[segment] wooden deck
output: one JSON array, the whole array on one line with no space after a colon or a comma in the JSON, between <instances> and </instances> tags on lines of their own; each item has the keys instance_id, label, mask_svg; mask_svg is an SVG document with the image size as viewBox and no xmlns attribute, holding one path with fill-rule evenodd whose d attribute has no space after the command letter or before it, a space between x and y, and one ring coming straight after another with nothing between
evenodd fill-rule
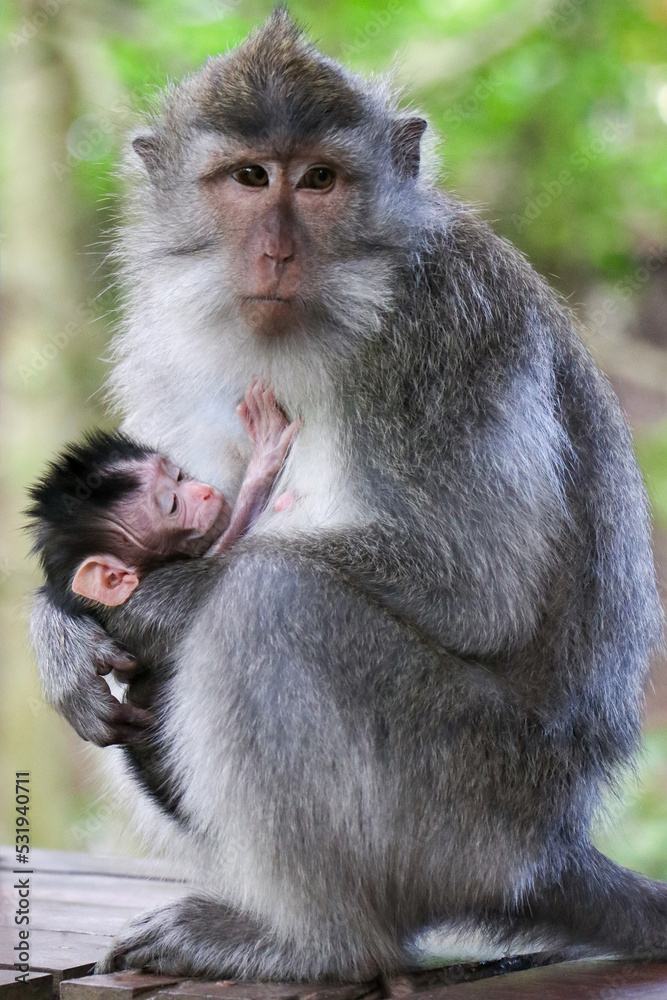
<instances>
[{"instance_id":1,"label":"wooden deck","mask_svg":"<svg viewBox=\"0 0 667 1000\"><path fill-rule=\"evenodd\" d=\"M160 862L93 857L85 855L33 850L29 867L16 865L13 849L0 848L0 1000L181 1000L378 1000L411 996L411 1000L508 1000L514 998L537 1000L667 1000L667 962L639 963L606 961L572 962L521 971L531 960L521 959L451 966L360 984L265 983L184 981L174 977L122 973L106 976L90 976L94 964L105 953L113 936L127 920L142 911L165 903L186 892L184 885L169 879ZM15 881L30 878L29 975L26 982L17 982L14 965L19 937L14 918L18 897Z\"/></svg>"}]
</instances>

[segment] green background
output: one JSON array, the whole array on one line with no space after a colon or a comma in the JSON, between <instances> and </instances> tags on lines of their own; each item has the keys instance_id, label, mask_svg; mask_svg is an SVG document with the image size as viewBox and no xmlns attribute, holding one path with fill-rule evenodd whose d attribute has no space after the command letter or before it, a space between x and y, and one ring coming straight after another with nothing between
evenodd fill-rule
<instances>
[{"instance_id":1,"label":"green background","mask_svg":"<svg viewBox=\"0 0 667 1000\"><path fill-rule=\"evenodd\" d=\"M613 381L630 418L655 511L658 564L667 562L667 12L663 0L464 0L329 0L325 3L295 2L290 7L325 51L364 74L391 72L407 104L425 111L438 135L442 182L477 205L498 231L515 242L570 302L581 319L584 338ZM21 526L26 487L62 442L105 420L102 387L108 341L117 320L118 297L112 263L104 256L121 210L115 168L126 131L160 87L241 40L273 7L263 0L108 0L6 0L1 9L4 91L0 143L4 205L2 538L0 554L3 641L0 680L0 841L13 841L11 802L15 770L32 771L32 832L34 845L110 851L134 850L101 774L106 755L84 745L42 701L26 636L26 594L40 581ZM599 837L605 849L630 866L667 879L667 670L660 660L649 697L645 754Z\"/></svg>"}]
</instances>

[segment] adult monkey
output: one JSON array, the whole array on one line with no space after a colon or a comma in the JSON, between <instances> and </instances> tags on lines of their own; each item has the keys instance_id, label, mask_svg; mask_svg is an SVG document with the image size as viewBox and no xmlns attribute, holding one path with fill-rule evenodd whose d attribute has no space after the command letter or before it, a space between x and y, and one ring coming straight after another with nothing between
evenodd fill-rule
<instances>
[{"instance_id":1,"label":"adult monkey","mask_svg":"<svg viewBox=\"0 0 667 1000\"><path fill-rule=\"evenodd\" d=\"M173 798L193 854L207 869L207 891L139 920L119 939L104 968L143 967L184 975L275 977L365 976L404 965L413 933L441 921L483 924L510 948L526 933L568 954L667 954L667 887L620 868L592 848L588 833L602 793L637 746L644 666L661 628L641 484L617 401L581 346L561 305L517 252L450 197L438 193L418 169L423 120L397 112L390 94L349 74L314 50L281 10L244 44L168 93L162 110L133 145L143 169L126 247L130 323L119 339L113 385L129 430L229 493L243 471L234 407L255 377L269 381L288 415L304 421L280 482L298 498L292 509L265 516L252 534L222 560L209 598L200 603L167 570L149 574L124 608L167 629L183 608L192 619L176 657L163 723ZM34 633L48 695L84 736L105 743L115 736L89 649L97 642L98 670L123 659L87 620L67 621L42 597L35 612Z\"/></svg>"}]
</instances>

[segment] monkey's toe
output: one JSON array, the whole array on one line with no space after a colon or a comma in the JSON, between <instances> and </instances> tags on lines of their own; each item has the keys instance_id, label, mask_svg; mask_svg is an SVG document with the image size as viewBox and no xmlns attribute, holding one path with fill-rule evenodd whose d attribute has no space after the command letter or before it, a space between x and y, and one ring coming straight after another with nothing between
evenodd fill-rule
<instances>
[{"instance_id":1,"label":"monkey's toe","mask_svg":"<svg viewBox=\"0 0 667 1000\"><path fill-rule=\"evenodd\" d=\"M172 975L187 978L203 976L217 978L226 977L228 964L224 943L224 934L219 934L214 921L209 922L207 913L200 914L202 908L218 911L216 905L193 897L187 897L158 910L137 917L116 937L110 950L97 966L97 972L140 971Z\"/></svg>"},{"instance_id":2,"label":"monkey's toe","mask_svg":"<svg viewBox=\"0 0 667 1000\"><path fill-rule=\"evenodd\" d=\"M97 964L96 970L99 974L123 971L139 971L180 975L192 975L192 970L174 952L172 945L174 926L170 907L138 917L123 931L115 939L112 947L103 959Z\"/></svg>"}]
</instances>

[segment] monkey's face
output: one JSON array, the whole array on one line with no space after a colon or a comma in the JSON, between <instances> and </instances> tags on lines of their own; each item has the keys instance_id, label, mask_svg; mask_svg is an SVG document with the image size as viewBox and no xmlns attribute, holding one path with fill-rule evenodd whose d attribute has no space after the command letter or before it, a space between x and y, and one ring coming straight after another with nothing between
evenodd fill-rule
<instances>
[{"instance_id":1,"label":"monkey's face","mask_svg":"<svg viewBox=\"0 0 667 1000\"><path fill-rule=\"evenodd\" d=\"M126 230L125 255L135 289L137 328L146 321L157 326L179 366L187 349L195 367L202 352L209 362L219 343L219 378L245 388L250 378L266 374L275 385L283 367L286 381L295 384L295 360L305 376L323 361L329 367L379 329L394 308L404 272L431 221L433 206L419 183L420 139L427 122L397 111L389 92L342 69L314 49L282 9L234 52L208 60L200 71L166 94L163 106L146 130L134 137L128 165L137 180L136 225ZM193 328L198 332L203 351L192 350Z\"/></svg>"},{"instance_id":2,"label":"monkey's face","mask_svg":"<svg viewBox=\"0 0 667 1000\"><path fill-rule=\"evenodd\" d=\"M282 157L248 147L238 147L233 156L214 157L199 177L199 188L222 238L221 245L239 313L252 332L265 337L275 337L312 322L322 310L321 289L328 269L337 252L346 220L354 207L354 181L351 171L321 148L313 148Z\"/></svg>"},{"instance_id":3,"label":"monkey's face","mask_svg":"<svg viewBox=\"0 0 667 1000\"><path fill-rule=\"evenodd\" d=\"M223 494L210 485L194 480L162 456L153 455L139 466L140 486L123 504L115 516L127 538L145 552L159 558L177 555L202 556L220 536L228 525L232 510Z\"/></svg>"}]
</instances>

